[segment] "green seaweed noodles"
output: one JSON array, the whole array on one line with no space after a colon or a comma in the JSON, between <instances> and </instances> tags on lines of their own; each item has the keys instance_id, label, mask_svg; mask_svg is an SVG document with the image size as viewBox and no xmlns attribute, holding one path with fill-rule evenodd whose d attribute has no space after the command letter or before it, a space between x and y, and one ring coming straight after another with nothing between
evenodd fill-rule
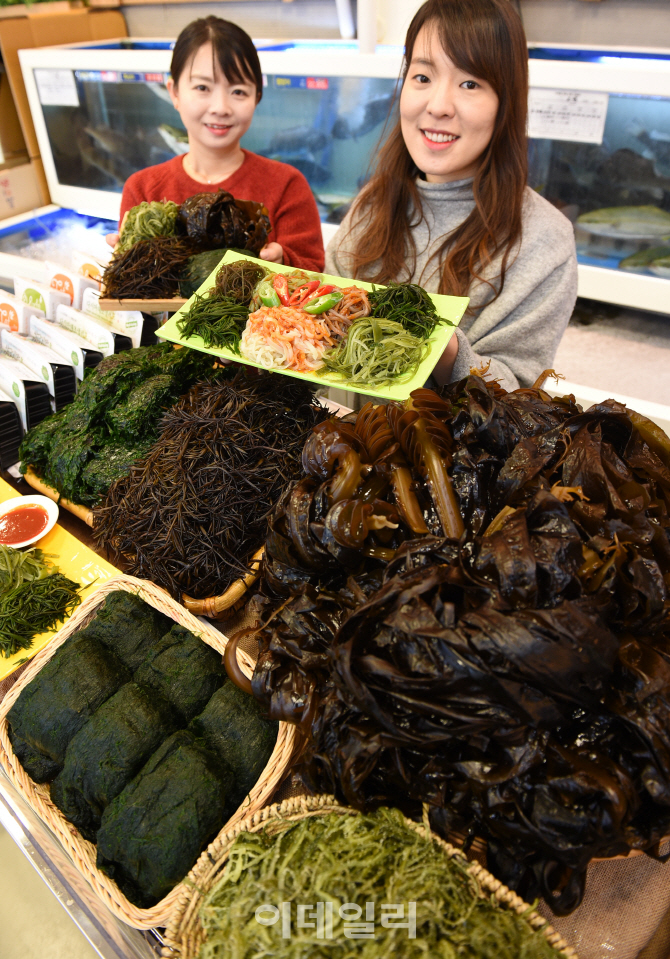
<instances>
[{"instance_id":1,"label":"green seaweed noodles","mask_svg":"<svg viewBox=\"0 0 670 959\"><path fill-rule=\"evenodd\" d=\"M427 340L432 334L436 326L440 323L454 324L439 315L433 301L427 292L417 284L392 282L386 288L374 289L367 295L372 308L371 315L375 317L381 317L400 323L408 332Z\"/></svg>"},{"instance_id":2,"label":"green seaweed noodles","mask_svg":"<svg viewBox=\"0 0 670 959\"><path fill-rule=\"evenodd\" d=\"M340 374L351 383L379 387L415 374L428 351L426 340L409 332L402 324L385 318L369 316L358 319L351 325L346 340L338 347L325 354L323 360L326 370Z\"/></svg>"},{"instance_id":3,"label":"green seaweed noodles","mask_svg":"<svg viewBox=\"0 0 670 959\"><path fill-rule=\"evenodd\" d=\"M177 325L185 340L200 335L206 348L227 348L239 355L240 353L239 344L249 316L247 306L228 296L220 296L215 289L204 295L195 294L189 310L179 319Z\"/></svg>"},{"instance_id":4,"label":"green seaweed noodles","mask_svg":"<svg viewBox=\"0 0 670 959\"><path fill-rule=\"evenodd\" d=\"M39 548L34 548L24 551L0 544L0 593L10 590L27 582L33 582L45 578L59 570L56 566L51 565L46 556Z\"/></svg>"},{"instance_id":5,"label":"green seaweed noodles","mask_svg":"<svg viewBox=\"0 0 670 959\"><path fill-rule=\"evenodd\" d=\"M43 578L23 583L0 594L0 654L7 659L20 649L26 649L30 647L35 636L54 627L72 613L81 601L79 584L59 573L54 573Z\"/></svg>"},{"instance_id":6,"label":"green seaweed noodles","mask_svg":"<svg viewBox=\"0 0 670 959\"><path fill-rule=\"evenodd\" d=\"M493 897L485 896L467 872L467 864L449 856L430 840L408 827L397 810L382 808L369 815L332 814L295 823L272 824L272 832L242 833L233 844L225 871L205 899L199 914L207 935L198 959L316 959L325 955L332 959L427 959L555 959L556 953L540 931L534 931L524 917L500 905ZM366 920L366 903L374 904L374 939L352 940L344 937L338 909L345 904L362 906L361 922ZM332 941L317 940L315 928L297 928L297 905L309 905L313 914L317 902L333 903ZM404 904L406 923L409 902L416 902L416 938L410 940L407 928L381 927L381 904ZM282 939L282 921L266 926L255 920L255 910L264 903L280 907L281 902L291 903L291 938Z\"/></svg>"},{"instance_id":7,"label":"green seaweed noodles","mask_svg":"<svg viewBox=\"0 0 670 959\"><path fill-rule=\"evenodd\" d=\"M180 205L168 200L162 201L144 201L128 210L122 226L118 243L115 249L116 254L125 253L135 245L139 240L165 236L169 237L175 235L175 225Z\"/></svg>"}]
</instances>

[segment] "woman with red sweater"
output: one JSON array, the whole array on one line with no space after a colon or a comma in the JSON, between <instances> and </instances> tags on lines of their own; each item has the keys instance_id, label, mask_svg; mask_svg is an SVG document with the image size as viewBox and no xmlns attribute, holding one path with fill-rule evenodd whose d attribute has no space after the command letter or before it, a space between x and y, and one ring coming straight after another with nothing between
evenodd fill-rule
<instances>
[{"instance_id":1,"label":"woman with red sweater","mask_svg":"<svg viewBox=\"0 0 670 959\"><path fill-rule=\"evenodd\" d=\"M249 128L257 103L261 100L263 83L259 59L251 38L235 24L213 16L190 23L178 37L173 52L168 90L188 134L190 150L185 154L133 174L124 185L121 207L121 220L128 209L144 201L169 199L179 204L194 194L224 189L238 199L262 202L267 207L272 227L267 243L260 253L261 259L321 272L325 263L320 220L315 200L305 177L293 167L252 153L240 147L240 140Z\"/></svg>"}]
</instances>

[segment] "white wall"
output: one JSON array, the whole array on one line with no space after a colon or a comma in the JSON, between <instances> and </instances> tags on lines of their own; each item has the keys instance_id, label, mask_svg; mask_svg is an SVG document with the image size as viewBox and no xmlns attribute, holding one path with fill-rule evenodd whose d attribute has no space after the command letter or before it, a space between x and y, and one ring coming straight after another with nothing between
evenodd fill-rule
<instances>
[{"instance_id":1,"label":"white wall","mask_svg":"<svg viewBox=\"0 0 670 959\"><path fill-rule=\"evenodd\" d=\"M520 0L520 7L528 39L532 41L630 46L670 47L670 0L603 0L596 2L581 0ZM159 5L122 7L131 36L175 36L191 20L214 13L238 23L256 38L331 38L339 36L335 0L294 0L290 2L275 0L233 0L233 2L188 4L170 3ZM380 43L403 44L407 26L422 0L358 0L376 3L378 38Z\"/></svg>"},{"instance_id":2,"label":"white wall","mask_svg":"<svg viewBox=\"0 0 670 959\"><path fill-rule=\"evenodd\" d=\"M176 37L183 28L194 19L211 15L223 17L238 24L255 38L332 38L340 36L334 0L294 0L290 3L277 0L258 0L254 2L235 2L224 3L172 3L142 6L122 6L122 11L127 23L129 35L135 37Z\"/></svg>"},{"instance_id":3,"label":"white wall","mask_svg":"<svg viewBox=\"0 0 670 959\"><path fill-rule=\"evenodd\" d=\"M587 44L670 48L670 3L666 0L602 0L598 2L586 2L582 0L521 0L522 15L528 40Z\"/></svg>"}]
</instances>

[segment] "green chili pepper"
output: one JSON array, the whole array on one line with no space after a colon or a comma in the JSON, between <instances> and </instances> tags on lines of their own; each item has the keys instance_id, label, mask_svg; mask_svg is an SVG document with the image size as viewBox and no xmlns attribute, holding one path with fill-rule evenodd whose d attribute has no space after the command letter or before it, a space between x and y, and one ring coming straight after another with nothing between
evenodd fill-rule
<instances>
[{"instance_id":1,"label":"green chili pepper","mask_svg":"<svg viewBox=\"0 0 670 959\"><path fill-rule=\"evenodd\" d=\"M281 303L280 299L270 280L264 280L258 285L257 292L264 306L269 307L279 307Z\"/></svg>"},{"instance_id":2,"label":"green chili pepper","mask_svg":"<svg viewBox=\"0 0 670 959\"><path fill-rule=\"evenodd\" d=\"M343 293L334 291L325 295L322 295L301 308L309 314L316 315L320 314L334 307L343 297Z\"/></svg>"}]
</instances>

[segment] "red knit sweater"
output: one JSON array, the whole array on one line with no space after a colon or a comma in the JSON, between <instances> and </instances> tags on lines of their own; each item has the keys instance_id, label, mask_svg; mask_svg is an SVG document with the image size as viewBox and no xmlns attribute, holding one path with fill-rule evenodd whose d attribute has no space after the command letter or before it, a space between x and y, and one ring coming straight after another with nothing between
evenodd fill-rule
<instances>
[{"instance_id":1,"label":"red knit sweater","mask_svg":"<svg viewBox=\"0 0 670 959\"><path fill-rule=\"evenodd\" d=\"M143 201L162 200L167 199L179 203L198 193L213 192L223 188L239 199L261 202L267 207L272 228L268 239L282 245L285 264L301 268L319 271L323 270L325 257L319 215L314 197L303 174L289 165L262 157L244 149L245 159L239 169L225 180L214 184L202 184L189 177L183 169L183 156L177 156L167 162L146 168L130 176L124 186L121 205L121 221L127 210Z\"/></svg>"}]
</instances>

